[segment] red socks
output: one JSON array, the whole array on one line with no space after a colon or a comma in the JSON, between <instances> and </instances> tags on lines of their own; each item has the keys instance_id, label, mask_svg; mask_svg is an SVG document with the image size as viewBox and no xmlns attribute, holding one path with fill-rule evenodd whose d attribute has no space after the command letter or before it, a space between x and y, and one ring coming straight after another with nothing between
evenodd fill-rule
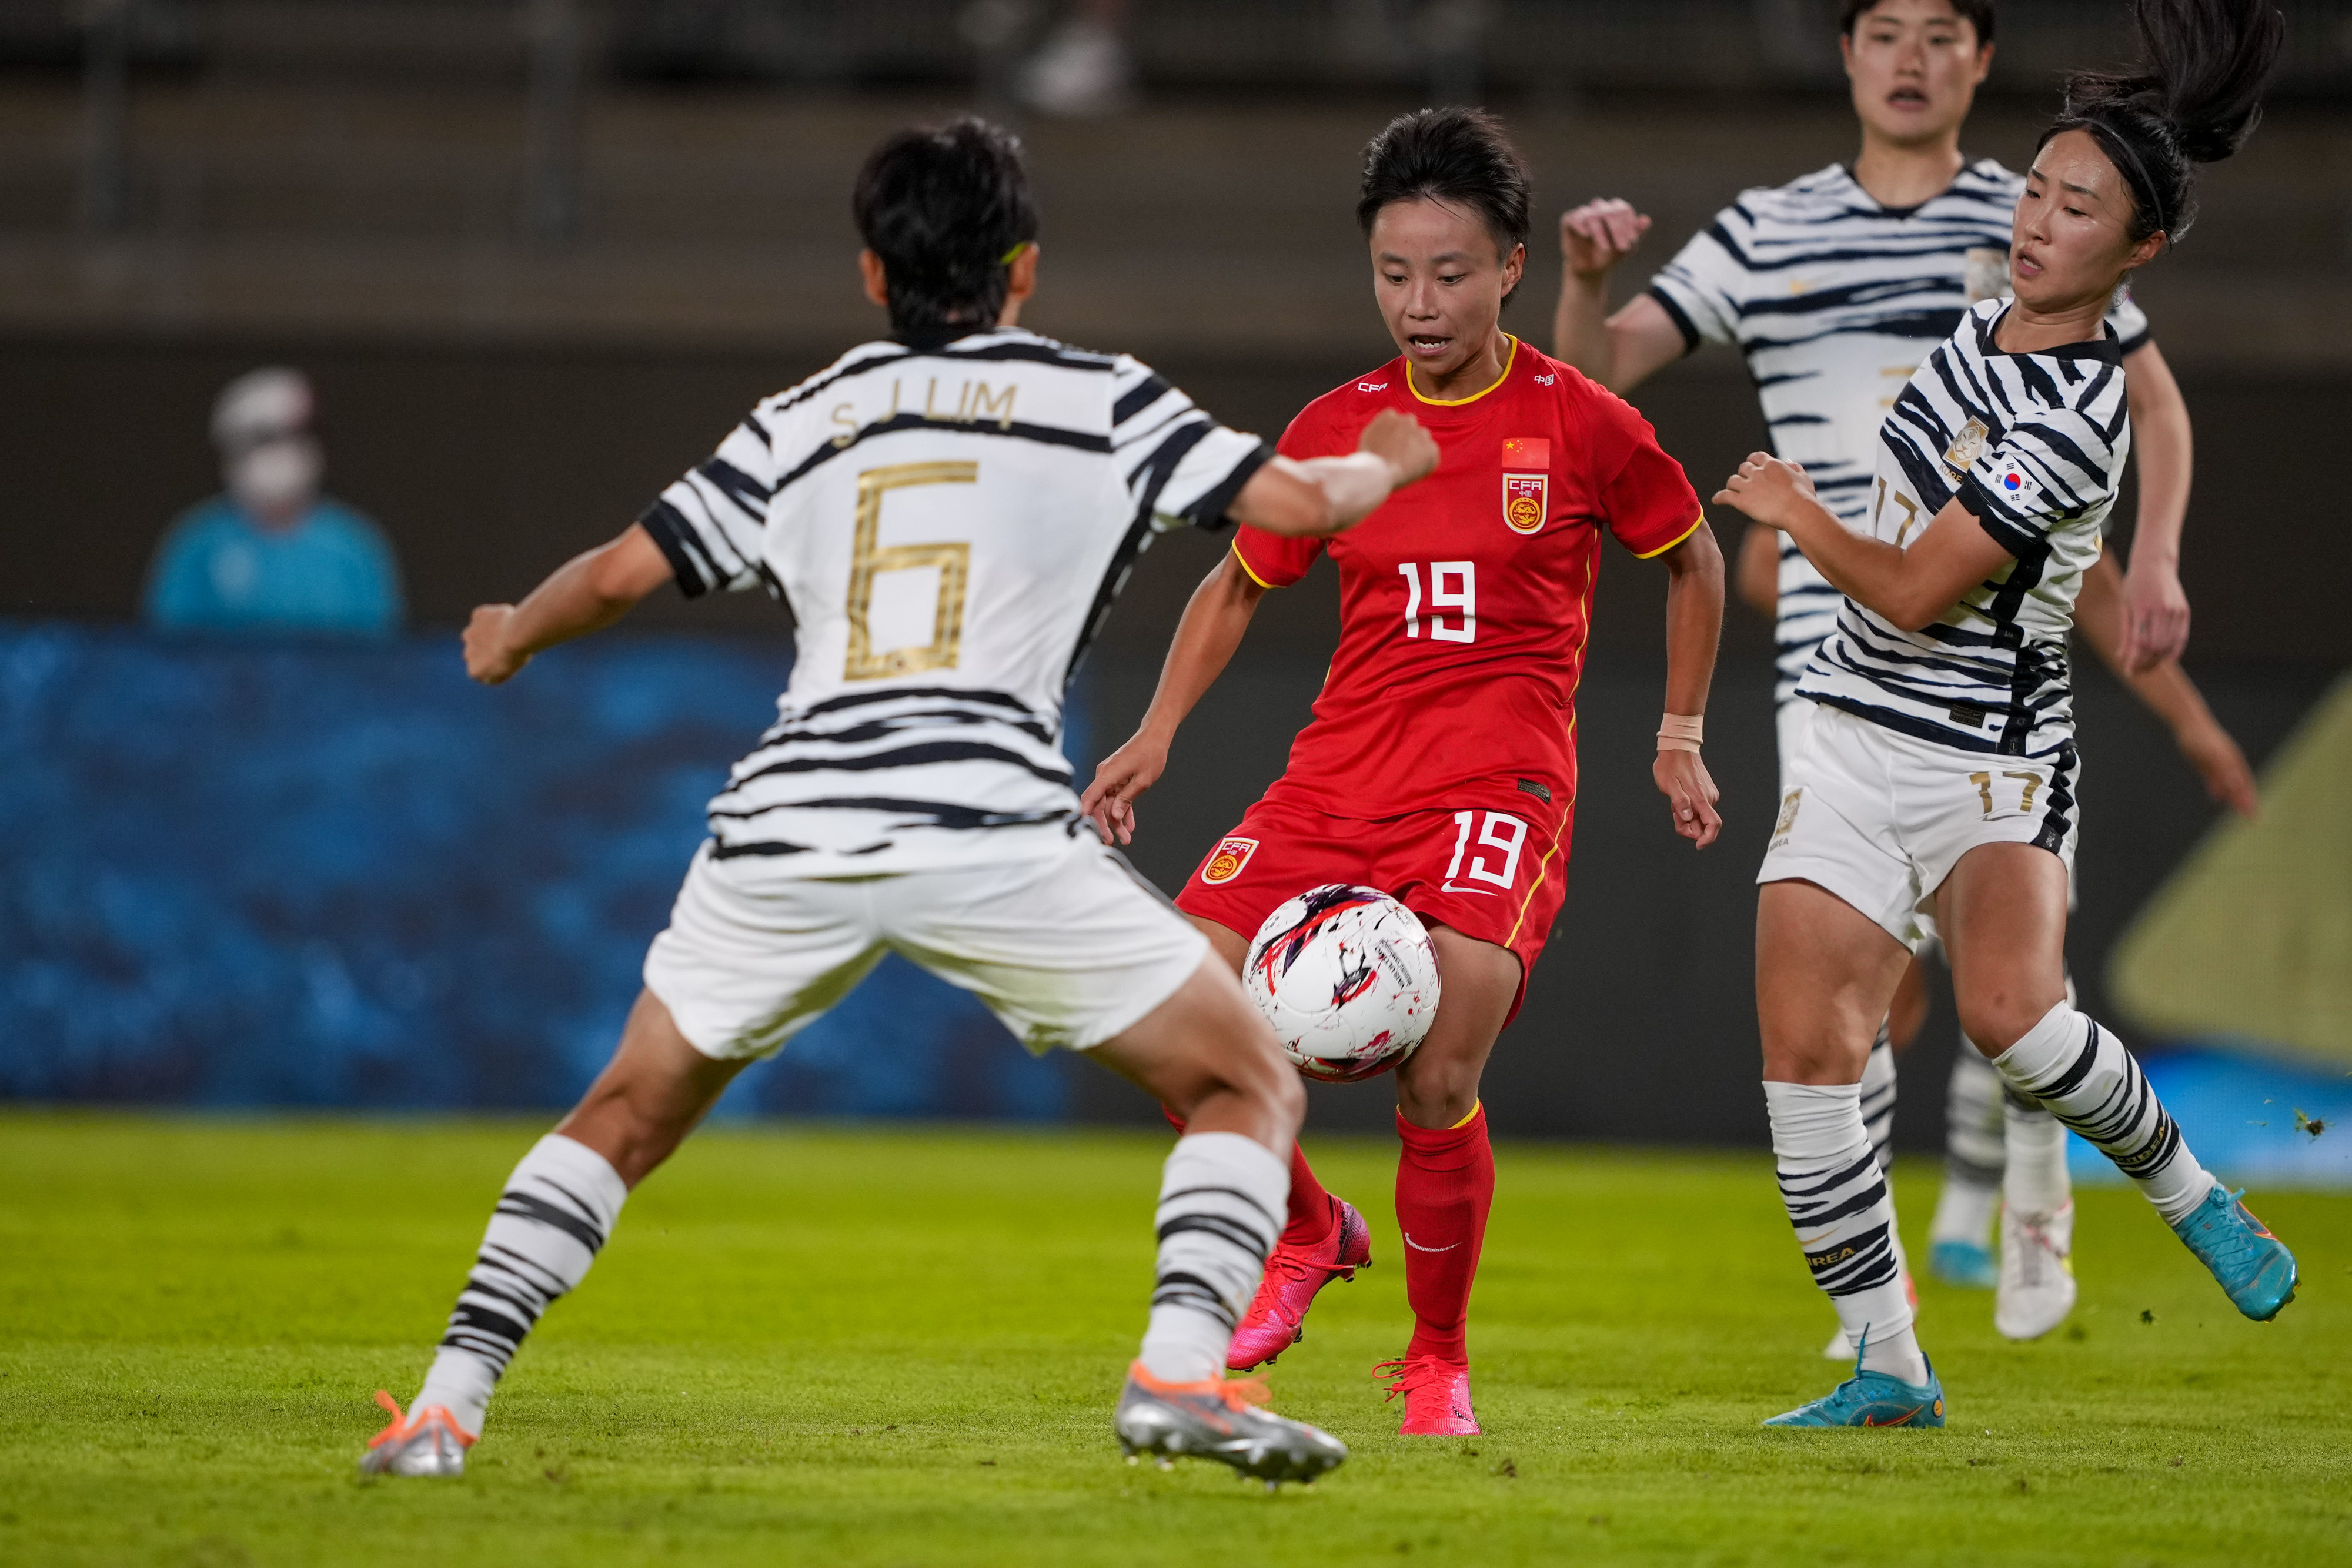
<instances>
[{"instance_id":1,"label":"red socks","mask_svg":"<svg viewBox=\"0 0 2352 1568\"><path fill-rule=\"evenodd\" d=\"M1307 1161L1301 1147L1294 1142L1290 1161L1291 1182L1286 1227L1279 1239L1282 1245L1309 1246L1328 1237L1336 1220L1331 1200ZM1185 1131L1185 1124L1163 1104L1163 1115L1181 1134Z\"/></svg>"},{"instance_id":2,"label":"red socks","mask_svg":"<svg viewBox=\"0 0 2352 1568\"><path fill-rule=\"evenodd\" d=\"M1294 1143L1290 1162L1291 1183L1286 1225L1279 1239L1283 1245L1311 1246L1328 1238L1337 1221L1334 1204L1310 1167L1299 1145Z\"/></svg>"},{"instance_id":3,"label":"red socks","mask_svg":"<svg viewBox=\"0 0 2352 1568\"><path fill-rule=\"evenodd\" d=\"M1407 1297L1416 1321L1407 1356L1433 1354L1456 1365L1467 1365L1466 1313L1495 1187L1495 1168L1486 1114L1481 1104L1462 1125L1442 1130L1423 1129L1396 1117L1402 1145L1394 1202L1404 1240ZM1309 1246L1328 1237L1334 1223L1335 1207L1296 1143L1290 1159L1291 1185L1283 1245ZM1181 1133L1184 1124L1170 1111L1166 1118Z\"/></svg>"},{"instance_id":4,"label":"red socks","mask_svg":"<svg viewBox=\"0 0 2352 1568\"><path fill-rule=\"evenodd\" d=\"M1401 1145L1395 1207L1404 1240L1407 1295L1417 1322L1406 1355L1433 1354L1455 1364L1466 1364L1466 1312L1495 1187L1495 1169L1486 1115L1482 1105L1460 1126L1440 1130L1420 1128L1397 1116ZM1297 1173L1304 1165L1295 1160L1293 1210L1297 1205Z\"/></svg>"}]
</instances>

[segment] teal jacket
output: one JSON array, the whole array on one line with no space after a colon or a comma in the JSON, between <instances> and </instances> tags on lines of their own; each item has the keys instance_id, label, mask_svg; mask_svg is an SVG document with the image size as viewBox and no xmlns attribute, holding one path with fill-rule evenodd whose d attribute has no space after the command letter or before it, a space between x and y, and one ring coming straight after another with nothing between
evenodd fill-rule
<instances>
[{"instance_id":1,"label":"teal jacket","mask_svg":"<svg viewBox=\"0 0 2352 1568\"><path fill-rule=\"evenodd\" d=\"M292 632L368 638L389 638L400 630L404 610L397 564L388 541L374 523L341 503L322 497L292 528L267 529L224 494L197 504L172 523L152 560L144 597L143 616L152 626L174 631Z\"/></svg>"}]
</instances>

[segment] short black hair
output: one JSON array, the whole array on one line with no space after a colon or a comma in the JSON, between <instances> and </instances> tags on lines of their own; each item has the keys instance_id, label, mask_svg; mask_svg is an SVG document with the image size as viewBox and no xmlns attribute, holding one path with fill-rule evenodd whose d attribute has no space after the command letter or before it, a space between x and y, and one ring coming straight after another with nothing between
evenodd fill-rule
<instances>
[{"instance_id":1,"label":"short black hair","mask_svg":"<svg viewBox=\"0 0 2352 1568\"><path fill-rule=\"evenodd\" d=\"M1997 8L1993 0L1948 0L1955 15L1971 24L1979 47L1994 42ZM1884 0L1843 0L1839 29L1842 36L1851 37L1862 16L1877 6Z\"/></svg>"},{"instance_id":2,"label":"short black hair","mask_svg":"<svg viewBox=\"0 0 2352 1568\"><path fill-rule=\"evenodd\" d=\"M1369 237L1379 213L1390 204L1423 199L1473 210L1487 226L1503 258L1527 241L1530 225L1530 175L1526 162L1507 137L1499 120L1483 109L1447 106L1399 115L1367 144L1358 212L1360 225Z\"/></svg>"},{"instance_id":3,"label":"short black hair","mask_svg":"<svg viewBox=\"0 0 2352 1568\"><path fill-rule=\"evenodd\" d=\"M853 199L854 216L864 244L883 262L892 334L905 341L940 341L994 326L1005 300L1011 261L1038 233L1038 218L1020 141L1009 131L974 116L940 126L910 128L892 134L872 152L858 174Z\"/></svg>"}]
</instances>

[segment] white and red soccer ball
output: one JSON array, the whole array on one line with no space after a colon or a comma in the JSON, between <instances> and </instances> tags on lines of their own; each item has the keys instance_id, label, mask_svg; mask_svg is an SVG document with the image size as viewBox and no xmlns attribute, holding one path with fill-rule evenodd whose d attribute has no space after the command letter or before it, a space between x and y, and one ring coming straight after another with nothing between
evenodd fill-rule
<instances>
[{"instance_id":1,"label":"white and red soccer ball","mask_svg":"<svg viewBox=\"0 0 2352 1568\"><path fill-rule=\"evenodd\" d=\"M1273 1026L1283 1051L1305 1076L1345 1083L1370 1078L1403 1061L1425 1037L1438 1004L1440 982L1436 952L1420 919L1397 901L1372 888L1332 883L1300 894L1270 914L1252 941L1243 977L1250 998Z\"/></svg>"}]
</instances>

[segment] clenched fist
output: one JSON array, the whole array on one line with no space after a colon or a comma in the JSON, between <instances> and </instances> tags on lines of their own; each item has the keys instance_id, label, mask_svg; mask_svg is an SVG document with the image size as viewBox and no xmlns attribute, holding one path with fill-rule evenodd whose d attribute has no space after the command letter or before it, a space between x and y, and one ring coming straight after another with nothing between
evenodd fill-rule
<instances>
[{"instance_id":1,"label":"clenched fist","mask_svg":"<svg viewBox=\"0 0 2352 1568\"><path fill-rule=\"evenodd\" d=\"M496 685L509 679L528 663L529 654L513 651L508 644L506 633L516 607L508 603L477 606L461 636L468 677L485 685Z\"/></svg>"},{"instance_id":2,"label":"clenched fist","mask_svg":"<svg viewBox=\"0 0 2352 1568\"><path fill-rule=\"evenodd\" d=\"M1785 528L1793 509L1806 503L1818 504L1818 497L1809 476L1801 466L1761 451L1752 453L1711 500L1714 505L1733 507L1756 522L1775 528Z\"/></svg>"},{"instance_id":3,"label":"clenched fist","mask_svg":"<svg viewBox=\"0 0 2352 1568\"><path fill-rule=\"evenodd\" d=\"M1591 201L1563 214L1560 220L1560 244L1563 259L1570 273L1586 280L1604 277L1636 248L1654 221L1620 198Z\"/></svg>"},{"instance_id":4,"label":"clenched fist","mask_svg":"<svg viewBox=\"0 0 2352 1568\"><path fill-rule=\"evenodd\" d=\"M1389 465L1394 476L1393 487L1402 488L1433 473L1440 459L1440 450L1433 437L1416 419L1400 410L1387 409L1375 415L1360 435L1358 450L1376 455Z\"/></svg>"}]
</instances>

